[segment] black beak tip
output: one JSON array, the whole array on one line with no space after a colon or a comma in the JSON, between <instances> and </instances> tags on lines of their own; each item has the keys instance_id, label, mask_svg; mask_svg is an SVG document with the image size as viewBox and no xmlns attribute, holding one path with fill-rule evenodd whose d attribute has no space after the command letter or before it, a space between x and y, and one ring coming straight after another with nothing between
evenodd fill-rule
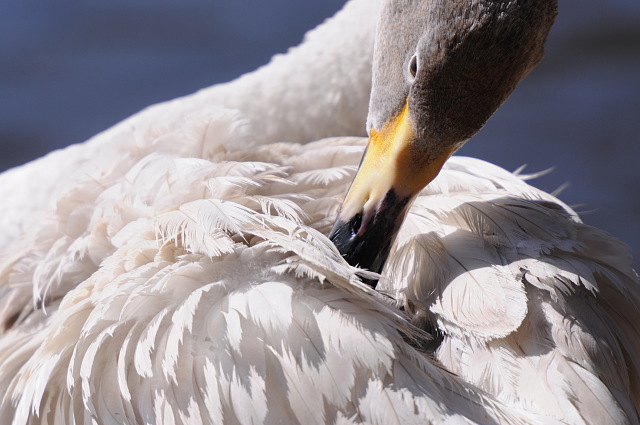
<instances>
[{"instance_id":1,"label":"black beak tip","mask_svg":"<svg viewBox=\"0 0 640 425\"><path fill-rule=\"evenodd\" d=\"M387 258L411 200L409 197L399 197L393 189L387 193L377 209L363 216L362 212L354 215L350 220L344 221L338 216L329 236L330 240L334 243L343 257L349 264L378 273L382 271ZM369 285L375 288L377 281L368 281Z\"/></svg>"},{"instance_id":2,"label":"black beak tip","mask_svg":"<svg viewBox=\"0 0 640 425\"><path fill-rule=\"evenodd\" d=\"M345 222L338 218L335 223L330 233L329 237L341 254L349 264L378 273L381 272L390 249L391 245L391 241L386 238L382 237L373 229L358 235L361 226L362 216L358 214L350 220ZM363 279L363 281L374 289L377 284L377 280L369 279Z\"/></svg>"}]
</instances>

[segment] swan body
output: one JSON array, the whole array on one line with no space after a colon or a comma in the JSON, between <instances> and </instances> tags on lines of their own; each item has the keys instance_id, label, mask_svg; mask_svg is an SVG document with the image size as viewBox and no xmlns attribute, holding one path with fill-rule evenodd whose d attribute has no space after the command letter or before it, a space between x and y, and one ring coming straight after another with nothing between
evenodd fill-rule
<instances>
[{"instance_id":1,"label":"swan body","mask_svg":"<svg viewBox=\"0 0 640 425\"><path fill-rule=\"evenodd\" d=\"M637 313L637 280L623 245L581 222L565 204L525 183L521 178L477 159L453 157L433 184L415 202L377 290L398 300L390 304L358 280L355 269L344 262L326 236L364 148L365 138L339 138L306 144L278 144L229 152L222 150L209 160L154 153L145 156L107 187L88 181L70 188L57 210L33 232L26 249L3 264L3 322L7 328L0 340L0 383L3 395L1 417L14 417L14 423L221 423L421 423L425 418L438 423L538 423L621 423L634 412L629 390L635 374L613 366L638 347L637 331L628 315L623 321L608 303L613 299ZM234 134L218 118L213 134L207 125L179 129L176 134L197 152L203 142L216 147L218 134ZM409 327L431 317L447 334L432 358L406 341L408 335L428 347L433 341ZM607 240L611 261L604 264L596 248ZM65 206L81 202L86 206L71 216ZM607 344L608 350L595 350L594 341ZM583 396L593 392L601 406ZM493 227L497 209L500 213L499 228ZM32 248L36 240L43 241L39 250Z\"/></svg>"},{"instance_id":2,"label":"swan body","mask_svg":"<svg viewBox=\"0 0 640 425\"><path fill-rule=\"evenodd\" d=\"M68 198L87 201L82 220L62 209L34 235L36 239L53 241L44 255L45 269L53 274L44 286L12 285L20 280L35 282L44 271L32 268L29 276L11 276L9 295L4 293L4 322L13 321L2 339L0 379L4 393L2 417L14 417L14 423L86 423L99 417L100 423L147 422L206 423L210 422L305 423L346 420L356 415L366 423L384 423L387 410L369 412L384 396L417 409L414 421L426 415L438 417L470 412L443 409L421 393L434 382L428 390L464 400L453 376L435 366L404 342L399 330L408 329L400 314L369 294L324 236L364 147L361 139L342 139L301 145L283 144L219 154L210 161L151 153L107 187L91 184L71 190ZM25 269L36 253L32 249L11 264L12 272ZM59 247L69 241L65 234L80 221L86 225L64 250ZM33 307L33 291L39 292L40 308ZM389 378L398 384L393 390L387 386Z\"/></svg>"},{"instance_id":3,"label":"swan body","mask_svg":"<svg viewBox=\"0 0 640 425\"><path fill-rule=\"evenodd\" d=\"M299 144L286 137L293 134L304 142L364 124L364 118L348 118L338 130L292 121L275 127L277 112L264 124L257 109L222 93L259 83L267 68L238 81L148 109L82 145L69 148L0 176L1 189L18 200L16 189L3 186L24 179L22 190L43 184L33 202L18 203L4 223L16 223L21 231L7 234L0 262L0 417L12 424L244 424L255 423L422 424L637 424L640 399L640 285L627 248L613 237L582 223L573 210L554 197L525 183L529 177L472 158L452 157L432 183L418 193L393 244L375 290L360 281L379 276L348 264L327 237L368 141L362 137L340 137ZM366 8L364 2L350 2L336 22ZM372 41L368 28L360 41Z\"/></svg>"}]
</instances>

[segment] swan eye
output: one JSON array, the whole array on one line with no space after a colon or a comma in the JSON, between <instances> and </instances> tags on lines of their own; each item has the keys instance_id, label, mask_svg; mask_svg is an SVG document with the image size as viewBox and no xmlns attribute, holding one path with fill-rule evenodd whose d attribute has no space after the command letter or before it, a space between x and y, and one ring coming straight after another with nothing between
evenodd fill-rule
<instances>
[{"instance_id":1,"label":"swan eye","mask_svg":"<svg viewBox=\"0 0 640 425\"><path fill-rule=\"evenodd\" d=\"M409 63L409 73L413 79L414 77L415 79L418 70L417 55L413 55Z\"/></svg>"}]
</instances>

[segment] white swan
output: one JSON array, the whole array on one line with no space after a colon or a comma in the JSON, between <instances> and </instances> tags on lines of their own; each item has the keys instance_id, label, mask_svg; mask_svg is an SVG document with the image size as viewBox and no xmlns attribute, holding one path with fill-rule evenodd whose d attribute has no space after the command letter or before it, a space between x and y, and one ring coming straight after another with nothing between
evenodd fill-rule
<instances>
[{"instance_id":1,"label":"white swan","mask_svg":"<svg viewBox=\"0 0 640 425\"><path fill-rule=\"evenodd\" d=\"M285 143L256 145L286 138L290 131L303 141L322 136L333 113L346 121L336 132L352 132L365 119L344 115L367 102L360 73L346 74L345 93L356 92L348 100L336 98L338 92L317 92L319 110L301 127L298 119L278 127L279 112L269 105L270 118L224 93L256 83L280 61L284 73L289 54L261 71L224 86L147 110L81 146L69 148L0 177L10 200L20 199L20 190L35 190L37 174L50 175L33 203L8 216L11 223L19 223L21 234L10 234L0 265L0 417L15 424L122 423L599 423L638 423L639 285L625 246L600 231L582 224L574 212L552 196L527 185L522 178L479 160L454 157L445 163L439 176L417 196L393 247L376 291L358 281L356 273L375 278L348 265L326 237L367 142L360 138L332 138L307 144ZM296 52L300 53L340 28L352 19L360 21L378 5L355 0ZM371 42L370 28L365 28L353 45ZM332 103L341 108L329 113L321 107Z\"/></svg>"}]
</instances>

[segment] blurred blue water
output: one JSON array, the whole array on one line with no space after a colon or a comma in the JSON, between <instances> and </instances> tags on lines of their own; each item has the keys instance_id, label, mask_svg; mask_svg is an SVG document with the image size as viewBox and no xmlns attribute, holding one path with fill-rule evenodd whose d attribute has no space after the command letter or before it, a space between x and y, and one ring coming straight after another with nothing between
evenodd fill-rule
<instances>
[{"instance_id":1,"label":"blurred blue water","mask_svg":"<svg viewBox=\"0 0 640 425\"><path fill-rule=\"evenodd\" d=\"M232 2L197 0L94 0L90 2L63 0L47 3L34 0L4 0L0 18L0 171L29 160L56 148L82 141L150 104L183 95L212 84L228 80L264 64L274 54L298 43L304 33L340 8L343 0L236 0ZM533 182L544 190L553 190L568 181L570 185L560 197L583 213L583 220L603 228L630 244L638 257L640 250L640 142L640 2L636 0L601 2L561 0L559 17L550 37L545 60L516 91L476 138L464 147L461 154L484 158L512 170L525 163L532 172L555 166L554 172Z\"/></svg>"}]
</instances>

